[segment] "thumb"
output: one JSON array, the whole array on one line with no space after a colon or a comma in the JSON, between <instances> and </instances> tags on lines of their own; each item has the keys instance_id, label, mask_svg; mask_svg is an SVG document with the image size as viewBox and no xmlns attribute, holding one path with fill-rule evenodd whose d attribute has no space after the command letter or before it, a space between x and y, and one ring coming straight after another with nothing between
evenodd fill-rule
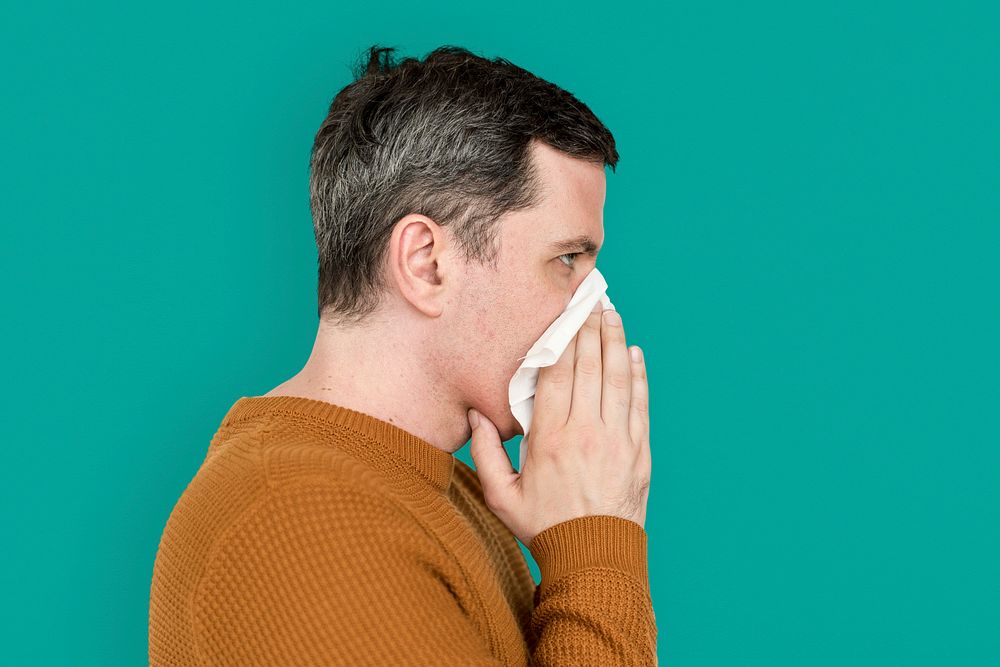
<instances>
[{"instance_id":1,"label":"thumb","mask_svg":"<svg viewBox=\"0 0 1000 667\"><path fill-rule=\"evenodd\" d=\"M472 431L470 452L484 492L484 497L491 508L505 504L512 489L512 484L518 475L511 463L495 426L489 419L474 409L470 409L467 414Z\"/></svg>"}]
</instances>

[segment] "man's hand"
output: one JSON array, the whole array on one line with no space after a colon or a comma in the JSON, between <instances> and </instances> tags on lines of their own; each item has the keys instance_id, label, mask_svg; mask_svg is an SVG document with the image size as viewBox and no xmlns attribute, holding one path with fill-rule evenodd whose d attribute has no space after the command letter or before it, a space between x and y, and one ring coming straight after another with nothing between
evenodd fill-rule
<instances>
[{"instance_id":1,"label":"man's hand","mask_svg":"<svg viewBox=\"0 0 1000 667\"><path fill-rule=\"evenodd\" d=\"M644 360L631 361L618 313L610 308L602 313L600 302L555 364L540 369L536 388L534 412L522 471L516 472L511 465L494 424L477 411L469 420L473 428L470 451L483 487L486 504L523 544L528 545L536 534L558 523L586 515L610 515L625 518L644 526L651 469L647 381Z\"/></svg>"}]
</instances>

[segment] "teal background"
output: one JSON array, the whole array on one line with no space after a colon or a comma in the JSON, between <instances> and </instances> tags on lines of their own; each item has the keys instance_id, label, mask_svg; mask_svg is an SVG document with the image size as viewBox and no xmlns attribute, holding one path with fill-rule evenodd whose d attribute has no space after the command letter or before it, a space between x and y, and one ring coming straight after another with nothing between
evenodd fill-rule
<instances>
[{"instance_id":1,"label":"teal background","mask_svg":"<svg viewBox=\"0 0 1000 667\"><path fill-rule=\"evenodd\" d=\"M454 5L294 3L24 3L7 7L0 25L4 103L1 108L6 440L2 470L4 664L144 664L150 576L160 533L174 503L200 464L213 431L236 397L263 393L301 368L314 341L316 259L307 199L308 156L313 135L361 49L375 42L417 57L445 42L507 58L577 94L611 128L622 154L618 172L609 175L601 269L630 339L647 352L652 408L653 479L646 523L661 665L1000 665L1000 352L1000 159L999 16L995 3L842 2L609 4L579 2Z\"/></svg>"}]
</instances>

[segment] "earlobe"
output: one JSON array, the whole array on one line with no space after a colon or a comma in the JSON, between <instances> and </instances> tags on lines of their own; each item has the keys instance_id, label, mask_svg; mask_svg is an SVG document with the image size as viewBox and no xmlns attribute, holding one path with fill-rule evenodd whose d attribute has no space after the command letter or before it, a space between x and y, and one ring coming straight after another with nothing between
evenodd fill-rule
<instances>
[{"instance_id":1,"label":"earlobe","mask_svg":"<svg viewBox=\"0 0 1000 667\"><path fill-rule=\"evenodd\" d=\"M443 310L444 292L443 288L444 252L445 236L442 228L429 218L418 214L409 214L399 220L390 238L389 249L390 273L404 299L418 310L431 317L438 317Z\"/></svg>"}]
</instances>

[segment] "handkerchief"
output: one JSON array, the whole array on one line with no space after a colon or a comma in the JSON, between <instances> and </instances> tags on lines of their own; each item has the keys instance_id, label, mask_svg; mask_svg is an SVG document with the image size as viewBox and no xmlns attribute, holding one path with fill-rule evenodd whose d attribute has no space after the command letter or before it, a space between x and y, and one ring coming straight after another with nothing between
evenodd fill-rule
<instances>
[{"instance_id":1,"label":"handkerchief","mask_svg":"<svg viewBox=\"0 0 1000 667\"><path fill-rule=\"evenodd\" d=\"M544 332L528 351L509 384L508 392L511 411L524 431L520 446L518 470L521 470L525 458L527 437L532 420L535 389L540 368L554 364L583 325L596 303L600 301L605 309L616 309L606 295L607 282L595 266L579 286L564 311Z\"/></svg>"}]
</instances>

